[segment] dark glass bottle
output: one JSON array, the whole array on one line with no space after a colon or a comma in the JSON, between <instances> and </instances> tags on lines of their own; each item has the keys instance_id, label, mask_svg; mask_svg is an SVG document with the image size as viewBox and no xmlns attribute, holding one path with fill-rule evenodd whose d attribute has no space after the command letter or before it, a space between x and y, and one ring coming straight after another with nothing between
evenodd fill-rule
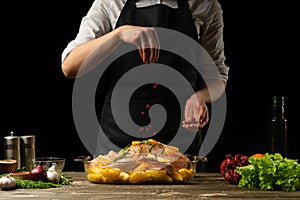
<instances>
[{"instance_id":1,"label":"dark glass bottle","mask_svg":"<svg viewBox=\"0 0 300 200\"><path fill-rule=\"evenodd\" d=\"M271 114L272 115L271 126L271 153L279 153L284 157L288 156L287 155L287 121L285 113L285 101L284 97L280 96L274 96L273 99Z\"/></svg>"}]
</instances>

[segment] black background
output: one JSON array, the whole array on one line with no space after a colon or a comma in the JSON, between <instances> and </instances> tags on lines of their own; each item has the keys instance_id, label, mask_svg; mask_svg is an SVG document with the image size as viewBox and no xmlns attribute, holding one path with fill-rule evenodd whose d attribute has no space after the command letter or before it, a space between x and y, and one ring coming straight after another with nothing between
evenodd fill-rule
<instances>
[{"instance_id":1,"label":"black background","mask_svg":"<svg viewBox=\"0 0 300 200\"><path fill-rule=\"evenodd\" d=\"M1 147L3 143L3 137L9 135L10 131L14 131L18 135L36 135L36 156L52 156L63 157L67 159L65 170L83 170L83 164L74 162L75 157L81 155L89 155L79 138L74 125L72 113L72 89L74 80L64 77L61 70L61 54L68 42L76 36L81 19L85 15L92 3L92 0L78 1L65 0L61 1L54 0L45 2L26 2L4 3L2 8L7 11L1 13L2 24L1 33L1 56L2 60L0 89L1 93L0 110L1 121L0 125ZM227 117L222 134L213 150L208 154L207 171L217 171L220 163L227 153L235 154L242 153L250 155L259 152L269 152L269 130L269 109L272 95L284 95L288 100L286 109L288 121L288 149L289 157L300 159L300 153L298 145L299 131L297 114L299 109L299 104L296 98L299 84L298 79L299 56L298 41L299 35L296 31L298 24L296 20L299 15L294 1L256 1L220 0L224 13L224 33L226 62L230 67L229 79L227 89ZM1 151L0 158L4 157Z\"/></svg>"}]
</instances>

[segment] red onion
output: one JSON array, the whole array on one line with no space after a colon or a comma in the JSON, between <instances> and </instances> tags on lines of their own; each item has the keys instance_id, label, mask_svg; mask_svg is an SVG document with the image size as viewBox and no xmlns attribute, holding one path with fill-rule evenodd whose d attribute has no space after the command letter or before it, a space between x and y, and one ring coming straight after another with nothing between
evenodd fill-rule
<instances>
[{"instance_id":1,"label":"red onion","mask_svg":"<svg viewBox=\"0 0 300 200\"><path fill-rule=\"evenodd\" d=\"M41 180L45 182L47 181L47 174L45 170L43 169L42 165L38 164L37 166L33 168L30 172L30 179L36 181Z\"/></svg>"}]
</instances>

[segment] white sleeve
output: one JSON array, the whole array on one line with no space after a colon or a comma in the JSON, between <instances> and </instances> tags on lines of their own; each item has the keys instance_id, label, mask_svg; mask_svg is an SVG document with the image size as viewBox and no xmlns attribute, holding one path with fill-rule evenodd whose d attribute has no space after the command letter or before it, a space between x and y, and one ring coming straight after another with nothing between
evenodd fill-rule
<instances>
[{"instance_id":1,"label":"white sleeve","mask_svg":"<svg viewBox=\"0 0 300 200\"><path fill-rule=\"evenodd\" d=\"M95 0L86 15L82 18L78 33L77 34L74 40L70 41L67 46L63 51L61 59L62 63L63 62L67 55L77 46L84 43L101 36L107 33L112 30L112 21L116 20L112 17L115 16L119 14L118 9L114 12L116 14L112 15L112 11L107 9L111 9L111 0Z\"/></svg>"}]
</instances>

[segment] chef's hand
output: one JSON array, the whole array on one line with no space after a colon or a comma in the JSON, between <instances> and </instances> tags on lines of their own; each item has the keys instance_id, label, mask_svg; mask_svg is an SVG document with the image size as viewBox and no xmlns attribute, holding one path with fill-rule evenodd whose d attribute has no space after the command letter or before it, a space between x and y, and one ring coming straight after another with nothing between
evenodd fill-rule
<instances>
[{"instance_id":1,"label":"chef's hand","mask_svg":"<svg viewBox=\"0 0 300 200\"><path fill-rule=\"evenodd\" d=\"M160 45L157 33L155 29L150 27L133 26L129 25L125 25L119 28L121 29L120 33L120 39L125 42L131 44L135 45L139 50L140 55L144 63L150 63L157 62L159 58L159 55Z\"/></svg>"},{"instance_id":2,"label":"chef's hand","mask_svg":"<svg viewBox=\"0 0 300 200\"><path fill-rule=\"evenodd\" d=\"M208 123L209 119L209 113L208 108L206 104L205 99L202 94L198 92L191 96L187 101L185 107L185 118L182 125L185 128L193 132L197 132L200 128L202 128Z\"/></svg>"}]
</instances>

